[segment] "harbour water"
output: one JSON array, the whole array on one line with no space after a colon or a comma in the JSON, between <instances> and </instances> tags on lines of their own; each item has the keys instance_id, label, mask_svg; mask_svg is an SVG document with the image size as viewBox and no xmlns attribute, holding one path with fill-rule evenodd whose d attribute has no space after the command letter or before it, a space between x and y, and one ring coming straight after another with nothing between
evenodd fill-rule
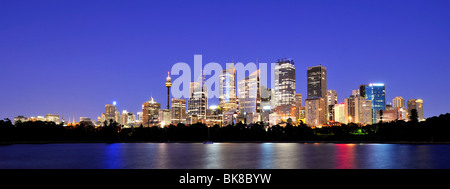
<instances>
[{"instance_id":1,"label":"harbour water","mask_svg":"<svg viewBox=\"0 0 450 189\"><path fill-rule=\"evenodd\" d=\"M450 169L450 145L424 144L344 144L322 143L217 143L211 144L191 143L63 143L59 144L24 144L0 145L0 169L7 169Z\"/></svg>"}]
</instances>

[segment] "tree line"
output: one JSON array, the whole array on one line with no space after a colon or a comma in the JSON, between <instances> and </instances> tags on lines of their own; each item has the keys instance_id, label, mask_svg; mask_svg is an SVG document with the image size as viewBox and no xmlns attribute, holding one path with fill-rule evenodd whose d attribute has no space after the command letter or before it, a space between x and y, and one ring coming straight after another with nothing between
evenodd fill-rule
<instances>
[{"instance_id":1,"label":"tree line","mask_svg":"<svg viewBox=\"0 0 450 189\"><path fill-rule=\"evenodd\" d=\"M256 141L260 142L269 141L293 141L291 142L313 141L369 142L409 141L426 142L450 142L450 113L429 118L425 121L420 122L416 119L407 122L400 120L389 122L380 122L376 124L364 126L359 126L356 124L344 124L340 126L334 126L318 128L311 128L304 124L294 125L286 122L285 126L276 125L265 128L262 123L257 123L248 125L241 123L221 127L217 125L210 127L200 123L189 125L182 124L172 125L163 128L155 126L151 127L145 127L123 128L118 123L113 121L105 122L103 126L95 127L91 122L81 122L76 126L65 126L51 122L36 121L18 122L14 124L8 119L0 120L0 142L36 142L40 141L45 142L175 142L179 141L194 142L209 140L217 142L234 141Z\"/></svg>"}]
</instances>

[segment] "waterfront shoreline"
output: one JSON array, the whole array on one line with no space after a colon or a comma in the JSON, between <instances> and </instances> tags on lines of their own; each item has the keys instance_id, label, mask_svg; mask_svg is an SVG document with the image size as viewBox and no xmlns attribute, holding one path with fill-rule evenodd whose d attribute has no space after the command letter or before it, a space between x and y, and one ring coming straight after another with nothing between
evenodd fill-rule
<instances>
[{"instance_id":1,"label":"waterfront shoreline","mask_svg":"<svg viewBox=\"0 0 450 189\"><path fill-rule=\"evenodd\" d=\"M211 141L214 143L237 143L235 144L244 143L287 143L320 144L423 144L446 145L450 145L450 141L217 141L219 142ZM0 142L0 145L28 144L77 144L75 143L84 144L91 144L103 143L107 144L120 143L203 143L203 141L15 141L13 142Z\"/></svg>"}]
</instances>

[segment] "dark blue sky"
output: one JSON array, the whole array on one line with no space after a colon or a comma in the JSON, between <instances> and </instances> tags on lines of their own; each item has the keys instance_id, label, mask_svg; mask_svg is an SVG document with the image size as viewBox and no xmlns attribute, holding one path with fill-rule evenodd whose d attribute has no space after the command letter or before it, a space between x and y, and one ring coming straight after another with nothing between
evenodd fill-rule
<instances>
[{"instance_id":1,"label":"dark blue sky","mask_svg":"<svg viewBox=\"0 0 450 189\"><path fill-rule=\"evenodd\" d=\"M233 59L245 63L257 61L270 63L284 57L293 59L296 66L297 92L306 95L306 67L322 64L328 68L328 88L337 90L339 103L360 85L373 82L386 83L387 99L390 103L395 96L403 96L406 100L421 97L424 101L424 116L429 117L449 112L450 102L448 98L450 91L448 87L450 64L450 0L388 0L347 0L269 1L265 0L215 1L170 1L56 0L52 1L2 0L0 4L0 61L1 69L0 118L12 118L17 115L34 116L53 113L78 119L83 116L94 118L104 112L104 105L116 100L120 111L124 109L135 113L141 109L141 104L152 96L165 107L166 99L165 77L173 64L183 62L193 65L193 54L203 54L203 63L217 62L223 65Z\"/></svg>"}]
</instances>

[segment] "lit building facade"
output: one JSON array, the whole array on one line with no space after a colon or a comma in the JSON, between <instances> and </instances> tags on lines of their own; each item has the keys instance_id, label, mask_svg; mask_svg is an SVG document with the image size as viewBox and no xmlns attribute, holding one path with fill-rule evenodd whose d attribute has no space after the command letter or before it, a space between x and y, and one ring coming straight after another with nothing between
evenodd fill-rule
<instances>
[{"instance_id":1,"label":"lit building facade","mask_svg":"<svg viewBox=\"0 0 450 189\"><path fill-rule=\"evenodd\" d=\"M324 125L328 124L327 123L327 105L326 98L319 97L315 97L313 98L309 98L305 99L305 121L308 126L314 127Z\"/></svg>"},{"instance_id":2,"label":"lit building facade","mask_svg":"<svg viewBox=\"0 0 450 189\"><path fill-rule=\"evenodd\" d=\"M423 100L421 99L410 99L409 101L408 99L407 106L408 112L408 116L411 116L411 111L414 109L416 109L419 122L425 120L423 114Z\"/></svg>"},{"instance_id":3,"label":"lit building facade","mask_svg":"<svg viewBox=\"0 0 450 189\"><path fill-rule=\"evenodd\" d=\"M306 115L305 121L307 125L318 126L327 124L328 118L329 117L328 113L327 84L327 70L325 66L319 65L320 66L307 67L307 99L305 99L305 117Z\"/></svg>"},{"instance_id":4,"label":"lit building facade","mask_svg":"<svg viewBox=\"0 0 450 189\"><path fill-rule=\"evenodd\" d=\"M290 117L292 120L296 120L295 103L296 87L295 66L293 60L285 59L281 59L277 61L277 62L274 68L274 91L272 100L274 100L274 107L276 110L282 121L287 121Z\"/></svg>"},{"instance_id":5,"label":"lit building facade","mask_svg":"<svg viewBox=\"0 0 450 189\"><path fill-rule=\"evenodd\" d=\"M335 121L334 112L334 105L337 104L337 94L336 90L328 90L327 93L327 97L328 113L328 120L331 121Z\"/></svg>"},{"instance_id":6,"label":"lit building facade","mask_svg":"<svg viewBox=\"0 0 450 189\"><path fill-rule=\"evenodd\" d=\"M159 124L159 111L161 107L160 103L158 103L152 98L148 101L143 103L142 108L142 124L144 127L148 127L155 126Z\"/></svg>"},{"instance_id":7,"label":"lit building facade","mask_svg":"<svg viewBox=\"0 0 450 189\"><path fill-rule=\"evenodd\" d=\"M176 125L179 123L186 123L186 99L172 98L172 122L175 126Z\"/></svg>"},{"instance_id":8,"label":"lit building facade","mask_svg":"<svg viewBox=\"0 0 450 189\"><path fill-rule=\"evenodd\" d=\"M403 97L399 96L397 98L396 96L393 100L393 108L405 108L405 101Z\"/></svg>"},{"instance_id":9,"label":"lit building facade","mask_svg":"<svg viewBox=\"0 0 450 189\"><path fill-rule=\"evenodd\" d=\"M372 104L371 100L366 99L359 96L354 99L355 106L354 104L355 111L355 115L354 122L363 125L368 125L373 123L372 118Z\"/></svg>"},{"instance_id":10,"label":"lit building facade","mask_svg":"<svg viewBox=\"0 0 450 189\"><path fill-rule=\"evenodd\" d=\"M237 109L238 107L237 101L236 84L236 71L234 67L234 63L228 66L228 68L222 71L219 76L219 108L224 112L230 109Z\"/></svg>"},{"instance_id":11,"label":"lit building facade","mask_svg":"<svg viewBox=\"0 0 450 189\"><path fill-rule=\"evenodd\" d=\"M158 117L159 115L159 124L162 128L163 127L170 125L172 120L172 113L170 109L160 109L159 112Z\"/></svg>"},{"instance_id":12,"label":"lit building facade","mask_svg":"<svg viewBox=\"0 0 450 189\"><path fill-rule=\"evenodd\" d=\"M116 121L116 112L117 110L115 105L113 104L106 104L105 106L104 121L107 121L109 123L111 119L114 121Z\"/></svg>"},{"instance_id":13,"label":"lit building facade","mask_svg":"<svg viewBox=\"0 0 450 189\"><path fill-rule=\"evenodd\" d=\"M360 96L372 101L372 117L373 123L377 123L378 121L376 116L376 112L380 110L385 110L386 108L386 97L385 84L379 83L372 83L368 85L361 85L360 88Z\"/></svg>"},{"instance_id":14,"label":"lit building facade","mask_svg":"<svg viewBox=\"0 0 450 189\"><path fill-rule=\"evenodd\" d=\"M191 82L190 85L190 97L188 100L188 107L187 114L188 112L188 117L193 117L191 116L195 115L193 119L196 119L200 121L205 120L206 116L206 112L208 107L208 100L207 87L203 86L203 82Z\"/></svg>"},{"instance_id":15,"label":"lit building facade","mask_svg":"<svg viewBox=\"0 0 450 189\"><path fill-rule=\"evenodd\" d=\"M252 115L252 117L247 120L248 119L245 119L247 123L253 123L253 116L256 113L260 113L261 111L261 104L260 85L259 70L257 70L244 79L238 82L239 96L240 113L244 115L245 118L248 115Z\"/></svg>"},{"instance_id":16,"label":"lit building facade","mask_svg":"<svg viewBox=\"0 0 450 189\"><path fill-rule=\"evenodd\" d=\"M60 117L59 115L51 114L47 114L46 117L46 121L53 122L57 124L61 123L60 122Z\"/></svg>"},{"instance_id":17,"label":"lit building facade","mask_svg":"<svg viewBox=\"0 0 450 189\"><path fill-rule=\"evenodd\" d=\"M335 120L333 121L341 123L345 123L345 104L343 103L338 103L340 104L335 104L333 108L334 110L334 116Z\"/></svg>"}]
</instances>

